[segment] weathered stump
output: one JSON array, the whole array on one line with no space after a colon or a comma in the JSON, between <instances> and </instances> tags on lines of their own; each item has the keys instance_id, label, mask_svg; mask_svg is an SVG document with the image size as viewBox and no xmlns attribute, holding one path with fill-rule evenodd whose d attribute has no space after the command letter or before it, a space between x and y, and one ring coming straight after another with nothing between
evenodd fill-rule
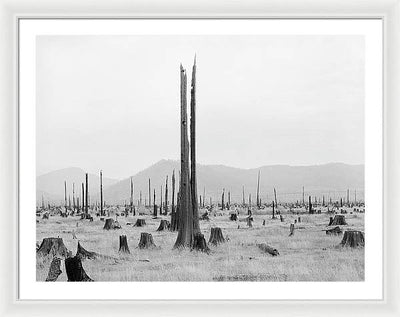
<instances>
[{"instance_id":1,"label":"weathered stump","mask_svg":"<svg viewBox=\"0 0 400 317\"><path fill-rule=\"evenodd\" d=\"M282 215L278 215L280 216L280 221L283 222L284 222L284 217Z\"/></svg>"},{"instance_id":2,"label":"weathered stump","mask_svg":"<svg viewBox=\"0 0 400 317\"><path fill-rule=\"evenodd\" d=\"M344 232L344 235L340 245L344 247L350 247L354 248L359 247L364 247L365 243L364 233L360 231L352 230L348 230Z\"/></svg>"},{"instance_id":3,"label":"weathered stump","mask_svg":"<svg viewBox=\"0 0 400 317\"><path fill-rule=\"evenodd\" d=\"M208 253L210 251L208 247L205 239L203 234L199 233L196 233L194 236L193 244L191 250L194 250Z\"/></svg>"},{"instance_id":4,"label":"weathered stump","mask_svg":"<svg viewBox=\"0 0 400 317\"><path fill-rule=\"evenodd\" d=\"M294 224L290 224L290 232L289 236L295 235L294 234L295 227Z\"/></svg>"},{"instance_id":5,"label":"weathered stump","mask_svg":"<svg viewBox=\"0 0 400 317\"><path fill-rule=\"evenodd\" d=\"M148 233L141 233L141 235L138 247L140 248L138 249L142 249L153 248L157 246L154 243L152 235Z\"/></svg>"},{"instance_id":6,"label":"weathered stump","mask_svg":"<svg viewBox=\"0 0 400 317\"><path fill-rule=\"evenodd\" d=\"M64 257L64 258L68 256L69 252L65 246L62 238L55 238L51 237L53 238L45 238L43 239L41 244L37 251L37 254L45 256L49 255L53 256Z\"/></svg>"},{"instance_id":7,"label":"weathered stump","mask_svg":"<svg viewBox=\"0 0 400 317\"><path fill-rule=\"evenodd\" d=\"M342 231L339 226L336 226L336 227L326 230L326 234L329 235L338 235L342 234Z\"/></svg>"},{"instance_id":8,"label":"weathered stump","mask_svg":"<svg viewBox=\"0 0 400 317\"><path fill-rule=\"evenodd\" d=\"M118 221L111 219L113 218L107 218L104 227L102 228L106 230L121 229L121 227L119 223L118 222Z\"/></svg>"},{"instance_id":9,"label":"weathered stump","mask_svg":"<svg viewBox=\"0 0 400 317\"><path fill-rule=\"evenodd\" d=\"M137 219L135 224L134 226L138 227L142 227L146 225L145 219L140 219L142 218L138 219Z\"/></svg>"},{"instance_id":10,"label":"weathered stump","mask_svg":"<svg viewBox=\"0 0 400 317\"><path fill-rule=\"evenodd\" d=\"M170 228L170 224L168 220L162 220L161 219L160 224L157 230L155 231L161 231L168 230Z\"/></svg>"},{"instance_id":11,"label":"weathered stump","mask_svg":"<svg viewBox=\"0 0 400 317\"><path fill-rule=\"evenodd\" d=\"M88 251L82 247L79 241L78 242L76 257L79 257L81 260L86 259L95 259L99 257L99 254L95 252Z\"/></svg>"},{"instance_id":12,"label":"weathered stump","mask_svg":"<svg viewBox=\"0 0 400 317\"><path fill-rule=\"evenodd\" d=\"M127 239L126 235L122 235L120 236L119 237L119 252L126 253L130 254L130 251L128 246Z\"/></svg>"},{"instance_id":13,"label":"weathered stump","mask_svg":"<svg viewBox=\"0 0 400 317\"><path fill-rule=\"evenodd\" d=\"M230 213L230 221L237 221L237 214L236 213L232 213L231 215Z\"/></svg>"},{"instance_id":14,"label":"weathered stump","mask_svg":"<svg viewBox=\"0 0 400 317\"><path fill-rule=\"evenodd\" d=\"M249 216L249 217L246 218L247 223L248 227L252 227L253 218Z\"/></svg>"},{"instance_id":15,"label":"weathered stump","mask_svg":"<svg viewBox=\"0 0 400 317\"><path fill-rule=\"evenodd\" d=\"M68 282L88 282L93 281L86 273L84 269L83 268L82 263L80 257L75 256L70 258L65 259L65 266L68 279Z\"/></svg>"},{"instance_id":16,"label":"weathered stump","mask_svg":"<svg viewBox=\"0 0 400 317\"><path fill-rule=\"evenodd\" d=\"M56 281L58 277L62 272L60 268L61 264L61 259L57 257L54 257L50 265L49 271L47 277L45 281L48 282L52 282Z\"/></svg>"},{"instance_id":17,"label":"weathered stump","mask_svg":"<svg viewBox=\"0 0 400 317\"><path fill-rule=\"evenodd\" d=\"M221 243L225 242L225 240L223 236L221 228L217 227L215 228L211 228L210 238L209 239L209 243L216 245L220 244Z\"/></svg>"},{"instance_id":18,"label":"weathered stump","mask_svg":"<svg viewBox=\"0 0 400 317\"><path fill-rule=\"evenodd\" d=\"M210 219L209 220L209 216L208 212L206 212L202 214L200 218L200 220L204 220L209 221Z\"/></svg>"},{"instance_id":19,"label":"weathered stump","mask_svg":"<svg viewBox=\"0 0 400 317\"><path fill-rule=\"evenodd\" d=\"M302 222L301 221L301 217L299 215L298 219L298 223Z\"/></svg>"},{"instance_id":20,"label":"weathered stump","mask_svg":"<svg viewBox=\"0 0 400 317\"><path fill-rule=\"evenodd\" d=\"M280 254L279 253L278 250L264 243L260 243L262 244L257 244L258 248L264 252L271 254L272 256L276 256Z\"/></svg>"},{"instance_id":21,"label":"weathered stump","mask_svg":"<svg viewBox=\"0 0 400 317\"><path fill-rule=\"evenodd\" d=\"M330 217L330 221L328 225L329 226L348 225L347 224L345 220L345 216L343 215L335 215L335 216L332 220L332 217Z\"/></svg>"}]
</instances>

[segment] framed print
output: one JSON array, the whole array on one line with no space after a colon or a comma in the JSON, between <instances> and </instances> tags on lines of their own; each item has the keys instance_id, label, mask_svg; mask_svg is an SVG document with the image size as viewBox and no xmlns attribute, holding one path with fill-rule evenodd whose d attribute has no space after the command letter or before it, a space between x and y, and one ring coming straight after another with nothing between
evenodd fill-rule
<instances>
[{"instance_id":1,"label":"framed print","mask_svg":"<svg viewBox=\"0 0 400 317\"><path fill-rule=\"evenodd\" d=\"M77 16L41 15L17 13L7 20L13 26L14 54L15 102L8 110L16 125L8 126L14 136L8 162L12 167L7 177L15 182L14 195L8 196L15 216L13 302L7 302L9 309L21 312L34 303L55 303L54 308L72 306L61 313L77 313L81 304L102 303L104 315L114 309L125 314L123 306L177 309L183 314L192 304L200 315L209 304L215 307L216 314L223 310L238 314L245 313L247 305L255 305L254 315L269 307L278 314L289 314L291 309L302 311L335 307L331 312L348 314L356 308L369 314L397 314L394 285L399 281L394 269L398 252L394 247L395 204L387 193L397 188L394 140L397 132L395 103L390 84L399 69L387 67L397 60L391 7L370 4L371 14L361 16L352 10L342 15L268 15L260 16L236 12L205 14L150 14Z\"/></svg>"}]
</instances>

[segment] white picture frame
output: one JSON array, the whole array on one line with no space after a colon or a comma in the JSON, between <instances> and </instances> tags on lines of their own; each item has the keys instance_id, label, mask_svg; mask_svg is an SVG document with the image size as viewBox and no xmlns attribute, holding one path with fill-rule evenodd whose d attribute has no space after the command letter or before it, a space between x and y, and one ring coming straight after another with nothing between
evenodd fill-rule
<instances>
[{"instance_id":1,"label":"white picture frame","mask_svg":"<svg viewBox=\"0 0 400 317\"><path fill-rule=\"evenodd\" d=\"M1 183L2 210L12 211L12 227L9 221L3 221L1 230L2 234L3 254L9 254L2 259L2 285L3 295L0 303L3 315L56 314L76 314L81 315L93 313L93 303L99 303L101 307L95 306L96 314L160 314L164 315L203 314L219 314L228 313L234 315L250 314L259 315L269 313L276 315L289 315L293 314L314 315L367 315L392 316L399 315L399 274L396 270L399 264L399 249L396 243L399 237L395 227L399 219L395 212L399 206L395 199L395 192L399 187L399 167L395 159L399 153L394 144L400 134L396 122L399 118L398 102L400 98L396 94L396 84L399 77L398 55L399 51L399 5L398 1L368 1L362 4L352 0L343 3L311 1L306 6L293 2L282 4L267 2L261 4L254 1L232 4L195 1L190 4L178 0L167 7L160 1L155 1L151 4L137 1L130 3L125 2L117 4L101 0L94 9L87 2L77 1L59 1L56 8L40 1L30 4L17 0L12 2L2 1L0 6L2 31L4 35L1 45L1 60L4 71L1 76L2 120L3 129L1 147L2 165L4 173ZM51 303L42 301L19 301L17 295L17 278L16 256L18 248L17 229L18 185L18 112L17 77L18 73L17 36L19 18L62 18L187 18L191 19L212 18L320 18L368 18L383 19L384 25L384 217L384 299L380 301L236 301L109 301L55 301Z\"/></svg>"}]
</instances>

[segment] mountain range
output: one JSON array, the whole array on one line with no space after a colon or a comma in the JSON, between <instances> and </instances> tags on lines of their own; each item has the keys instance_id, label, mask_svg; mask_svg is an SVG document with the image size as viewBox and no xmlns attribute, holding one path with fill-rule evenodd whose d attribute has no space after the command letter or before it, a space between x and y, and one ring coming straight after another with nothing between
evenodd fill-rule
<instances>
[{"instance_id":1,"label":"mountain range","mask_svg":"<svg viewBox=\"0 0 400 317\"><path fill-rule=\"evenodd\" d=\"M276 189L278 200L287 201L302 200L303 185L306 198L308 195L336 199L346 196L346 191L350 189L350 199L354 199L355 191L358 199L363 199L364 189L364 165L350 165L342 163L330 163L321 165L303 166L275 165L249 169L234 168L222 165L197 165L197 171L198 195L203 195L204 189L206 200L220 201L223 189L225 189L225 196L228 200L228 191L233 202L242 202L243 187L247 201L250 193L252 201L256 202L257 179L260 171L260 196L263 201L269 201L273 199L273 190ZM142 203L148 200L148 180L151 179L151 201L156 190L156 203L160 202L161 185L163 192L163 198L164 202L166 177L168 175L169 200L171 197L171 176L175 169L176 189L178 188L180 162L173 160L162 160L132 176L134 187L134 201L138 202L140 193L142 191ZM79 168L74 167L54 171L37 177L37 201L40 205L42 194L46 203L62 203L64 195L64 181L67 182L67 195L72 197L72 183L75 183L75 196L81 196L81 183L85 183L85 171ZM130 177L120 180L105 177L103 172L103 186L104 200L111 204L129 202L130 192ZM89 174L89 192L91 201L99 200L99 175Z\"/></svg>"}]
</instances>

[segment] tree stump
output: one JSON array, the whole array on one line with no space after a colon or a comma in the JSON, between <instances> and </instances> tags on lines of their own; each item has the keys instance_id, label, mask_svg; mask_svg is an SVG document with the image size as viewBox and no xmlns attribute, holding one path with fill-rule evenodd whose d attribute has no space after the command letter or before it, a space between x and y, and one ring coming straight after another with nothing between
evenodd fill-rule
<instances>
[{"instance_id":1,"label":"tree stump","mask_svg":"<svg viewBox=\"0 0 400 317\"><path fill-rule=\"evenodd\" d=\"M278 215L280 216L280 221L283 222L284 222L284 217L282 215Z\"/></svg>"},{"instance_id":2,"label":"tree stump","mask_svg":"<svg viewBox=\"0 0 400 317\"><path fill-rule=\"evenodd\" d=\"M299 215L298 219L298 223L302 222L301 221L301 217Z\"/></svg>"},{"instance_id":3,"label":"tree stump","mask_svg":"<svg viewBox=\"0 0 400 317\"><path fill-rule=\"evenodd\" d=\"M203 234L199 233L195 233L194 236L193 245L191 249L192 250L200 251L208 253L210 251L206 243L206 241Z\"/></svg>"},{"instance_id":4,"label":"tree stump","mask_svg":"<svg viewBox=\"0 0 400 317\"><path fill-rule=\"evenodd\" d=\"M352 230L348 230L344 232L344 235L340 245L344 247L350 247L354 248L359 247L364 247L365 243L364 233L360 231Z\"/></svg>"},{"instance_id":5,"label":"tree stump","mask_svg":"<svg viewBox=\"0 0 400 317\"><path fill-rule=\"evenodd\" d=\"M230 221L237 221L237 214L235 213L231 214L230 215Z\"/></svg>"},{"instance_id":6,"label":"tree stump","mask_svg":"<svg viewBox=\"0 0 400 317\"><path fill-rule=\"evenodd\" d=\"M45 281L48 282L54 282L56 281L58 277L62 272L60 268L61 264L61 259L57 257L54 257L50 265L49 271L47 277Z\"/></svg>"},{"instance_id":7,"label":"tree stump","mask_svg":"<svg viewBox=\"0 0 400 317\"><path fill-rule=\"evenodd\" d=\"M160 224L157 230L155 231L161 231L168 230L170 228L170 224L168 220L162 220L161 219Z\"/></svg>"},{"instance_id":8,"label":"tree stump","mask_svg":"<svg viewBox=\"0 0 400 317\"><path fill-rule=\"evenodd\" d=\"M338 235L342 234L342 231L339 226L337 226L331 229L326 230L326 234L329 235Z\"/></svg>"},{"instance_id":9,"label":"tree stump","mask_svg":"<svg viewBox=\"0 0 400 317\"><path fill-rule=\"evenodd\" d=\"M328 225L329 226L348 225L347 224L345 220L345 216L343 215L335 215L335 216L332 220L332 217L330 217L330 221Z\"/></svg>"},{"instance_id":10,"label":"tree stump","mask_svg":"<svg viewBox=\"0 0 400 317\"><path fill-rule=\"evenodd\" d=\"M208 212L206 212L201 215L200 220L204 220L209 221L210 220L209 217Z\"/></svg>"},{"instance_id":11,"label":"tree stump","mask_svg":"<svg viewBox=\"0 0 400 317\"><path fill-rule=\"evenodd\" d=\"M271 247L264 243L260 243L262 244L257 244L258 248L264 252L271 254L272 256L276 256L280 254L279 253L277 249Z\"/></svg>"},{"instance_id":12,"label":"tree stump","mask_svg":"<svg viewBox=\"0 0 400 317\"><path fill-rule=\"evenodd\" d=\"M37 249L37 254L45 256L50 255L54 257L54 256L63 257L63 258L68 257L69 253L63 242L63 238L44 238L38 250Z\"/></svg>"},{"instance_id":13,"label":"tree stump","mask_svg":"<svg viewBox=\"0 0 400 317\"><path fill-rule=\"evenodd\" d=\"M82 263L80 257L75 256L70 258L65 259L65 266L68 279L68 282L88 282L93 281L86 273L84 269L83 268Z\"/></svg>"},{"instance_id":14,"label":"tree stump","mask_svg":"<svg viewBox=\"0 0 400 317\"><path fill-rule=\"evenodd\" d=\"M221 243L225 242L225 240L223 236L221 228L217 227L215 228L211 228L211 232L209 240L209 243L216 245L220 244Z\"/></svg>"},{"instance_id":15,"label":"tree stump","mask_svg":"<svg viewBox=\"0 0 400 317\"><path fill-rule=\"evenodd\" d=\"M252 224L253 218L249 216L249 217L246 218L247 223L248 227L252 227Z\"/></svg>"},{"instance_id":16,"label":"tree stump","mask_svg":"<svg viewBox=\"0 0 400 317\"><path fill-rule=\"evenodd\" d=\"M262 225L265 226L266 222L266 220L264 218Z\"/></svg>"},{"instance_id":17,"label":"tree stump","mask_svg":"<svg viewBox=\"0 0 400 317\"><path fill-rule=\"evenodd\" d=\"M49 214L48 213L44 213L42 216L42 219L49 219Z\"/></svg>"},{"instance_id":18,"label":"tree stump","mask_svg":"<svg viewBox=\"0 0 400 317\"><path fill-rule=\"evenodd\" d=\"M127 239L126 235L122 235L120 236L119 237L119 252L126 253L130 254L130 251L128 246Z\"/></svg>"},{"instance_id":19,"label":"tree stump","mask_svg":"<svg viewBox=\"0 0 400 317\"><path fill-rule=\"evenodd\" d=\"M146 225L145 219L137 219L135 224L134 226L138 227L142 227Z\"/></svg>"},{"instance_id":20,"label":"tree stump","mask_svg":"<svg viewBox=\"0 0 400 317\"><path fill-rule=\"evenodd\" d=\"M289 236L295 235L294 234L295 227L294 224L290 224L290 232Z\"/></svg>"},{"instance_id":21,"label":"tree stump","mask_svg":"<svg viewBox=\"0 0 400 317\"><path fill-rule=\"evenodd\" d=\"M79 241L78 242L76 257L79 257L81 260L86 259L95 259L99 257L100 256L98 253L94 252L88 251L82 247Z\"/></svg>"},{"instance_id":22,"label":"tree stump","mask_svg":"<svg viewBox=\"0 0 400 317\"><path fill-rule=\"evenodd\" d=\"M141 233L140 241L138 246L140 250L141 249L145 249L157 247L156 246L154 243L152 235L148 233Z\"/></svg>"},{"instance_id":23,"label":"tree stump","mask_svg":"<svg viewBox=\"0 0 400 317\"><path fill-rule=\"evenodd\" d=\"M119 223L111 218L107 218L104 226L103 229L108 230L117 229L121 229L121 227Z\"/></svg>"}]
</instances>

